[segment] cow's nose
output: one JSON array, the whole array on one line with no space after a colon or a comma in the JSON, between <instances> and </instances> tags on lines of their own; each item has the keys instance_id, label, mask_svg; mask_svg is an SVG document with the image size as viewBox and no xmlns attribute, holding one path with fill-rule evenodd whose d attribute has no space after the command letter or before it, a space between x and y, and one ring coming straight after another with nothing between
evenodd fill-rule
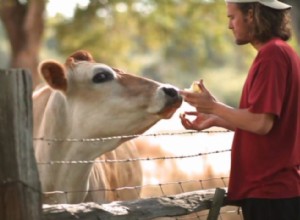
<instances>
[{"instance_id":1,"label":"cow's nose","mask_svg":"<svg viewBox=\"0 0 300 220\"><path fill-rule=\"evenodd\" d=\"M179 95L178 91L176 89L172 88L170 88L164 87L163 90L165 93L167 95L173 98L180 96Z\"/></svg>"}]
</instances>

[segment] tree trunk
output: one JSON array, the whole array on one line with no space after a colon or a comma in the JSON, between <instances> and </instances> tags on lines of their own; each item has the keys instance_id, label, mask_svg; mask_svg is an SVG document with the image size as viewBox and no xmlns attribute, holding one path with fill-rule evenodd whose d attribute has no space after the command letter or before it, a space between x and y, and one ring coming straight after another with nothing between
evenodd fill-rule
<instances>
[{"instance_id":1,"label":"tree trunk","mask_svg":"<svg viewBox=\"0 0 300 220\"><path fill-rule=\"evenodd\" d=\"M32 72L32 76L33 86L34 87L40 82L39 77L37 71L37 67L39 60L39 53L44 27L44 18L43 16L45 8L45 0L31 0L26 3L21 3L17 0L0 0L0 17L6 30L10 44L11 48L11 61L10 66L13 68L24 68L28 69Z\"/></svg>"}]
</instances>

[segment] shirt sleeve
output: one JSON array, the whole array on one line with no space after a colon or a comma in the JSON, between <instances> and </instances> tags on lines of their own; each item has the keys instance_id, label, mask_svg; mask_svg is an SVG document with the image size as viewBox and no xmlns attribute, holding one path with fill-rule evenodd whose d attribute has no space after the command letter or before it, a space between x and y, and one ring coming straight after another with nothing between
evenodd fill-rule
<instances>
[{"instance_id":1,"label":"shirt sleeve","mask_svg":"<svg viewBox=\"0 0 300 220\"><path fill-rule=\"evenodd\" d=\"M284 100L285 92L287 84L288 65L283 53L277 46L272 48L267 48L264 50L259 52L257 59L257 64L254 70L254 76L250 91L249 97L250 111L254 113L270 113L280 117Z\"/></svg>"}]
</instances>

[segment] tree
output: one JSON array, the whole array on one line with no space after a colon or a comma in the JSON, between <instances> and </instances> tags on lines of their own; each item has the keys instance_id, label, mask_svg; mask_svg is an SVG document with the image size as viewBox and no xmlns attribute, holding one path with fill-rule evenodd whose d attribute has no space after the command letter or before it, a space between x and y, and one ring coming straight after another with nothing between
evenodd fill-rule
<instances>
[{"instance_id":1,"label":"tree","mask_svg":"<svg viewBox=\"0 0 300 220\"><path fill-rule=\"evenodd\" d=\"M91 0L89 5L85 8L77 8L73 18L59 22L56 27L57 38L60 52L67 55L80 48L84 48L90 51L97 60L121 67L125 67L133 71L161 81L165 81L180 86L189 86L191 79L198 78L203 66L220 65L224 64L228 56L224 55L228 50L227 40L231 37L231 32L227 31L225 9L223 0L210 1L200 0L196 1L192 0L120 0L103 1ZM179 85L179 77L182 81Z\"/></svg>"},{"instance_id":2,"label":"tree","mask_svg":"<svg viewBox=\"0 0 300 220\"><path fill-rule=\"evenodd\" d=\"M186 71L193 73L191 77L195 78L200 68L212 64L220 64L227 62L229 49L227 43L230 33L226 34L220 32L227 27L221 19L226 19L223 0L138 0L114 0L106 1L90 0L90 5L85 9L77 9L74 19L62 22L58 25L57 34L59 51L65 56L77 49L89 49L99 61L107 62L112 65L125 66L134 72L144 65L144 73L150 72L153 77L162 77L156 72L166 72L168 77L178 75L175 71L181 72ZM34 87L39 83L37 68L45 21L43 16L45 9L46 0L0 0L0 16L10 44L11 50L10 66L14 68L26 68L31 69ZM294 30L300 45L300 0L281 0L293 5L292 11ZM148 64L149 56L154 57L159 60L153 65ZM185 86L190 80L187 76L183 76ZM127 13L122 13L122 9L127 8ZM189 62L182 63L183 59ZM236 65L242 66L241 62ZM170 83L175 83L171 79ZM164 78L155 78L159 80Z\"/></svg>"},{"instance_id":3,"label":"tree","mask_svg":"<svg viewBox=\"0 0 300 220\"><path fill-rule=\"evenodd\" d=\"M39 82L39 78L37 72L37 66L39 61L38 57L44 29L44 20L43 15L45 8L45 0L30 0L26 1L10 0L0 0L0 17L7 34L11 48L11 55L10 66L13 68L28 68L32 73L33 86L35 87Z\"/></svg>"}]
</instances>

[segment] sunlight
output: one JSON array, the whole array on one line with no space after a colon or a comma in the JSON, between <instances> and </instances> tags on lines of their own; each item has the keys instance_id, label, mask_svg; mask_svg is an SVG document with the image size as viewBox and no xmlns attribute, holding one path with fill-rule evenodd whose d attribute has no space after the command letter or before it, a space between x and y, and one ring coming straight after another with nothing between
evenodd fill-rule
<instances>
[{"instance_id":1,"label":"sunlight","mask_svg":"<svg viewBox=\"0 0 300 220\"><path fill-rule=\"evenodd\" d=\"M47 7L46 5L47 16L49 17L53 17L57 15L57 14L61 14L66 17L69 18L73 16L74 15L74 11L76 7L77 6L81 8L82 8L86 7L89 3L89 0L72 0L62 3L62 1L60 0L48 0Z\"/></svg>"}]
</instances>

